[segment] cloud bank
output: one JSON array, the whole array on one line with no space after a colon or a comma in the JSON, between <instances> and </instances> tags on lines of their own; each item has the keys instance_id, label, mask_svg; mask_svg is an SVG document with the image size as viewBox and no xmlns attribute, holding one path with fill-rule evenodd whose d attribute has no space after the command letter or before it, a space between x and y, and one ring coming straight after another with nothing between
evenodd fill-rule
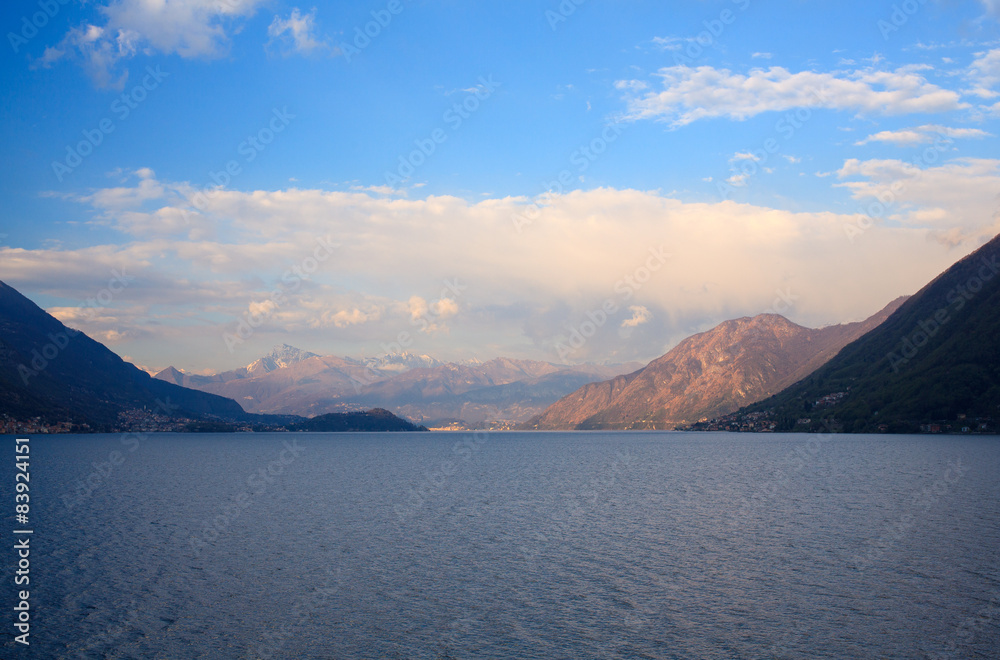
<instances>
[{"instance_id":1,"label":"cloud bank","mask_svg":"<svg viewBox=\"0 0 1000 660\"><path fill-rule=\"evenodd\" d=\"M447 195L404 200L361 191L298 189L243 191L216 189L194 204L197 188L186 182L160 181L150 169L137 171L128 185L98 190L73 198L95 211L95 221L125 234L125 242L69 250L0 248L1 277L15 287L38 291L60 302L52 306L59 317L140 355L158 341L194 358L188 366L229 368L291 336L309 350L369 355L399 347L456 359L508 355L556 360L555 347L610 301L615 311L571 360L651 359L690 333L731 317L760 313L772 306L777 291L792 291L797 300L788 317L811 326L865 318L898 295L910 293L1000 230L995 211L1000 182L1000 160L958 159L922 169L899 160L851 160L837 172L838 182L858 203L858 213L799 213L735 202L691 203L650 191L604 188L546 196L539 215L519 232L513 219L535 201L517 196L473 201ZM132 283L96 313L84 315L85 301L105 287L112 271L128 273ZM249 314L262 319L253 336L230 355L221 338ZM882 199L894 196L881 217L865 217L869 201ZM319 260L321 245L332 256Z\"/></svg>"}]
</instances>

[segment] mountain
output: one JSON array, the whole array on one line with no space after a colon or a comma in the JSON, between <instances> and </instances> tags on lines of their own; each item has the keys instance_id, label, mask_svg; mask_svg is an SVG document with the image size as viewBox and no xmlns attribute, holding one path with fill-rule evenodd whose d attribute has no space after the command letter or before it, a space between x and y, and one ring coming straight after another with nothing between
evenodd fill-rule
<instances>
[{"instance_id":1,"label":"mountain","mask_svg":"<svg viewBox=\"0 0 1000 660\"><path fill-rule=\"evenodd\" d=\"M638 371L601 382L589 384L561 399L521 427L532 429L667 429L732 412L747 404L763 399L806 376L835 355L841 348L882 323L904 301L902 297L865 321L813 329L800 326L777 314L765 314L726 321L706 332L687 338L669 352Z\"/></svg>"},{"instance_id":2,"label":"mountain","mask_svg":"<svg viewBox=\"0 0 1000 660\"><path fill-rule=\"evenodd\" d=\"M321 415L290 425L287 430L294 431L327 432L405 432L428 431L425 427L415 425L394 415L387 410L375 408L369 411L361 411L342 413L332 413Z\"/></svg>"},{"instance_id":3,"label":"mountain","mask_svg":"<svg viewBox=\"0 0 1000 660\"><path fill-rule=\"evenodd\" d=\"M452 418L474 423L490 420L523 421L543 411L547 406L583 384L618 374L634 365L578 365L570 367L539 361L496 358L485 362L443 365L428 369L416 369L388 380L372 384L349 399L365 406L382 406L415 420Z\"/></svg>"},{"instance_id":4,"label":"mountain","mask_svg":"<svg viewBox=\"0 0 1000 660\"><path fill-rule=\"evenodd\" d=\"M176 382L180 373L180 384L234 399L250 412L286 412L293 409L300 412L290 413L311 416L343 408L340 401L344 395L358 391L367 384L384 379L392 375L375 370L356 360L331 356L321 356L301 351L302 358L270 370L265 369L270 361L265 358L252 362L250 366L261 364L262 368L251 371L249 367L222 373L214 376L183 375L171 366L156 375L157 379Z\"/></svg>"},{"instance_id":5,"label":"mountain","mask_svg":"<svg viewBox=\"0 0 1000 660\"><path fill-rule=\"evenodd\" d=\"M301 361L320 356L294 347L287 344L283 344L274 348L271 353L253 362L245 368L247 375L252 376L265 374L275 370L288 367Z\"/></svg>"},{"instance_id":6,"label":"mountain","mask_svg":"<svg viewBox=\"0 0 1000 660\"><path fill-rule=\"evenodd\" d=\"M368 366L381 372L402 372L417 368L430 368L440 366L445 364L434 358L426 355L415 356L405 351L401 353L386 354L380 357L372 358L365 358L362 362Z\"/></svg>"},{"instance_id":7,"label":"mountain","mask_svg":"<svg viewBox=\"0 0 1000 660\"><path fill-rule=\"evenodd\" d=\"M230 381L262 376L276 370L286 368L305 360L320 356L286 344L273 347L271 353L256 360L244 367L214 375L208 376L193 374L187 374L171 366L155 374L153 377L187 387L209 391Z\"/></svg>"},{"instance_id":8,"label":"mountain","mask_svg":"<svg viewBox=\"0 0 1000 660\"><path fill-rule=\"evenodd\" d=\"M830 427L848 432L894 431L911 432L936 422L952 422L956 431L965 426L995 428L993 421L1000 417L1000 273L1000 235L944 272L905 302L881 326L844 348L834 359L800 382L747 410L759 412L769 411L780 430L820 430Z\"/></svg>"},{"instance_id":9,"label":"mountain","mask_svg":"<svg viewBox=\"0 0 1000 660\"><path fill-rule=\"evenodd\" d=\"M610 377L635 368L640 365L578 365L570 367L539 361L498 358L483 362L478 360L461 363L443 363L430 356L402 353L361 360L331 356L318 356L294 349L301 355L311 355L264 373L236 370L213 376L187 375L171 367L155 375L160 379L232 398L252 412L310 416L376 407L387 409L414 420L453 418L475 423L497 419L523 421L539 413L560 397L586 383Z\"/></svg>"},{"instance_id":10,"label":"mountain","mask_svg":"<svg viewBox=\"0 0 1000 660\"><path fill-rule=\"evenodd\" d=\"M0 412L18 419L38 417L53 421L70 421L96 428L106 428L115 423L119 413L130 409L167 410L165 404L178 407L170 411L177 415L214 416L233 419L244 417L244 410L234 401L152 378L147 373L128 363L101 344L79 331L67 327L7 284L0 282Z\"/></svg>"}]
</instances>

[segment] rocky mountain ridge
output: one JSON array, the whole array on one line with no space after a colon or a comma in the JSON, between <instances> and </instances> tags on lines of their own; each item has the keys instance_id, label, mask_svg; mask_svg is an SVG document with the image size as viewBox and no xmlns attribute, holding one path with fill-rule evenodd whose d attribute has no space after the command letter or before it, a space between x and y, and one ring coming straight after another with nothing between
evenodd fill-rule
<instances>
[{"instance_id":1,"label":"rocky mountain ridge","mask_svg":"<svg viewBox=\"0 0 1000 660\"><path fill-rule=\"evenodd\" d=\"M712 329L685 339L673 349L638 371L584 386L555 403L543 413L524 424L522 428L544 430L567 429L668 429L733 412L741 407L772 395L806 376L830 359L844 346L877 326L902 304L905 298L899 298L865 321L813 329L800 326L777 314L767 314L724 321Z\"/></svg>"}]
</instances>

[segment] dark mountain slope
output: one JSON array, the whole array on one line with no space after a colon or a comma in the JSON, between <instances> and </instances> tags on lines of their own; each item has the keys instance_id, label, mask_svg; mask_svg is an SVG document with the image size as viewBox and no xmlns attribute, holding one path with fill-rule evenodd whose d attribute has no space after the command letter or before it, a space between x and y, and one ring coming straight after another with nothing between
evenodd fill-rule
<instances>
[{"instance_id":1,"label":"dark mountain slope","mask_svg":"<svg viewBox=\"0 0 1000 660\"><path fill-rule=\"evenodd\" d=\"M774 396L751 407L747 411L774 409L780 431L795 428L797 419L806 418L813 420L802 429L822 428L824 419L834 419L844 431L914 430L922 423L966 417L995 417L1000 415L1000 274L1000 236L945 271L908 300L877 329L845 347L834 359L800 382ZM816 403L827 395L844 393L829 405Z\"/></svg>"},{"instance_id":2,"label":"dark mountain slope","mask_svg":"<svg viewBox=\"0 0 1000 660\"><path fill-rule=\"evenodd\" d=\"M54 421L72 421L100 427L113 423L120 411L133 408L167 411L166 403L175 414L206 415L235 419L244 417L243 409L232 400L182 387L162 380L155 380L83 333L67 327L8 285L0 281L0 411L17 418L40 417Z\"/></svg>"}]
</instances>

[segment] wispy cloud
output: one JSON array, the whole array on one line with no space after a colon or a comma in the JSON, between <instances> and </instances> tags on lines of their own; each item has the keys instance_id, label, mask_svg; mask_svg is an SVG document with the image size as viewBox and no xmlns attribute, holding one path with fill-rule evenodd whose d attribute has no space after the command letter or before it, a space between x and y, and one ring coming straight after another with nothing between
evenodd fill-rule
<instances>
[{"instance_id":1,"label":"wispy cloud","mask_svg":"<svg viewBox=\"0 0 1000 660\"><path fill-rule=\"evenodd\" d=\"M270 51L277 51L285 55L295 54L312 55L323 53L336 54L340 51L331 46L326 39L317 38L316 12L315 8L307 14L300 14L299 8L294 8L288 17L284 19L276 15L268 29L269 40L264 47Z\"/></svg>"},{"instance_id":2,"label":"wispy cloud","mask_svg":"<svg viewBox=\"0 0 1000 660\"><path fill-rule=\"evenodd\" d=\"M750 152L736 152L729 160L729 162L732 163L738 162L746 160L759 161L760 157Z\"/></svg>"},{"instance_id":3,"label":"wispy cloud","mask_svg":"<svg viewBox=\"0 0 1000 660\"><path fill-rule=\"evenodd\" d=\"M653 192L606 188L549 196L534 223L518 234L510 219L532 201L518 197L488 198L474 202L448 196L401 199L367 192L314 190L218 191L192 221L226 240L194 238L186 231L166 233L153 229L188 207L197 189L189 183L160 181L147 169L129 185L99 190L75 199L98 212L99 219L131 237L122 243L78 249L0 249L0 278L71 302L99 290L111 269L126 269L136 280L89 328L116 338L127 350L132 341L179 342L184 329L196 324L208 344L253 305L264 305L290 268L312 253L319 237L331 237L343 246L270 313L254 338L265 344L294 333L318 347L340 342L374 351L406 330L423 351L449 356L469 347L520 345L523 356L550 357L554 339L605 301L649 259L649 245L685 245L647 285L633 289L603 331L589 340L579 359L648 359L663 352L663 341L678 340L707 319L721 320L767 307L775 287L796 273L796 290L803 292L795 320L814 325L864 317L895 296L911 291L956 258L949 247L926 238L953 235L961 250L972 248L989 229L993 193L1000 185L999 161L955 161L922 171L900 161L848 161L838 174L842 185L859 201L903 185L891 224L874 226L859 243L846 240L844 226L855 219L852 214L798 213L734 202L688 203ZM651 345L628 338L620 331L642 325L660 340ZM468 287L460 299L442 290L442 282L455 279ZM622 216L629 217L629 232L621 232Z\"/></svg>"},{"instance_id":4,"label":"wispy cloud","mask_svg":"<svg viewBox=\"0 0 1000 660\"><path fill-rule=\"evenodd\" d=\"M648 89L645 81L623 80L616 83L619 89L627 92L628 114L631 119L655 119L669 122L676 128L702 119L722 117L734 120L744 120L762 113L801 108L825 108L883 115L944 112L969 107L961 101L958 93L935 86L911 68L888 71L866 69L845 73L791 72L784 68L754 69L745 75L704 65L699 67L675 66L662 69L655 75L661 80L661 89Z\"/></svg>"},{"instance_id":5,"label":"wispy cloud","mask_svg":"<svg viewBox=\"0 0 1000 660\"><path fill-rule=\"evenodd\" d=\"M847 160L837 173L838 179L859 179L833 184L850 190L853 199L889 201L885 220L901 225L928 229L930 237L948 235L961 238L959 242L974 244L996 235L1000 230L1000 217L996 213L996 191L1000 189L1000 159L957 158L935 167L921 168L911 163L896 159Z\"/></svg>"},{"instance_id":6,"label":"wispy cloud","mask_svg":"<svg viewBox=\"0 0 1000 660\"><path fill-rule=\"evenodd\" d=\"M105 20L99 24L85 24L71 28L59 44L49 48L32 65L36 67L49 67L64 59L71 59L79 62L96 86L103 88L121 88L127 80L127 71L118 72L118 64L141 51L178 55L185 58L214 58L224 56L228 50L230 35L241 27L242 22L256 13L265 0L165 0L154 2L143 0L116 0L97 8Z\"/></svg>"},{"instance_id":7,"label":"wispy cloud","mask_svg":"<svg viewBox=\"0 0 1000 660\"><path fill-rule=\"evenodd\" d=\"M634 305L627 308L632 314L631 318L626 319L621 322L621 327L629 328L633 328L649 322L652 318L652 314L646 307L638 305Z\"/></svg>"},{"instance_id":8,"label":"wispy cloud","mask_svg":"<svg viewBox=\"0 0 1000 660\"><path fill-rule=\"evenodd\" d=\"M969 69L967 77L974 86L970 92L988 98L996 95L993 91L1000 83L1000 49L993 49L989 51L977 53L976 57Z\"/></svg>"},{"instance_id":9,"label":"wispy cloud","mask_svg":"<svg viewBox=\"0 0 1000 660\"><path fill-rule=\"evenodd\" d=\"M380 319L382 309L375 307L365 311L355 307L349 310L339 310L331 314L328 311L319 318L324 322L320 325L329 325L338 328L342 328Z\"/></svg>"},{"instance_id":10,"label":"wispy cloud","mask_svg":"<svg viewBox=\"0 0 1000 660\"><path fill-rule=\"evenodd\" d=\"M857 147L873 142L883 142L905 147L931 143L940 138L959 139L980 139L993 136L994 135L981 129L947 127L940 125L924 125L916 127L887 131L881 131L854 143Z\"/></svg>"}]
</instances>

